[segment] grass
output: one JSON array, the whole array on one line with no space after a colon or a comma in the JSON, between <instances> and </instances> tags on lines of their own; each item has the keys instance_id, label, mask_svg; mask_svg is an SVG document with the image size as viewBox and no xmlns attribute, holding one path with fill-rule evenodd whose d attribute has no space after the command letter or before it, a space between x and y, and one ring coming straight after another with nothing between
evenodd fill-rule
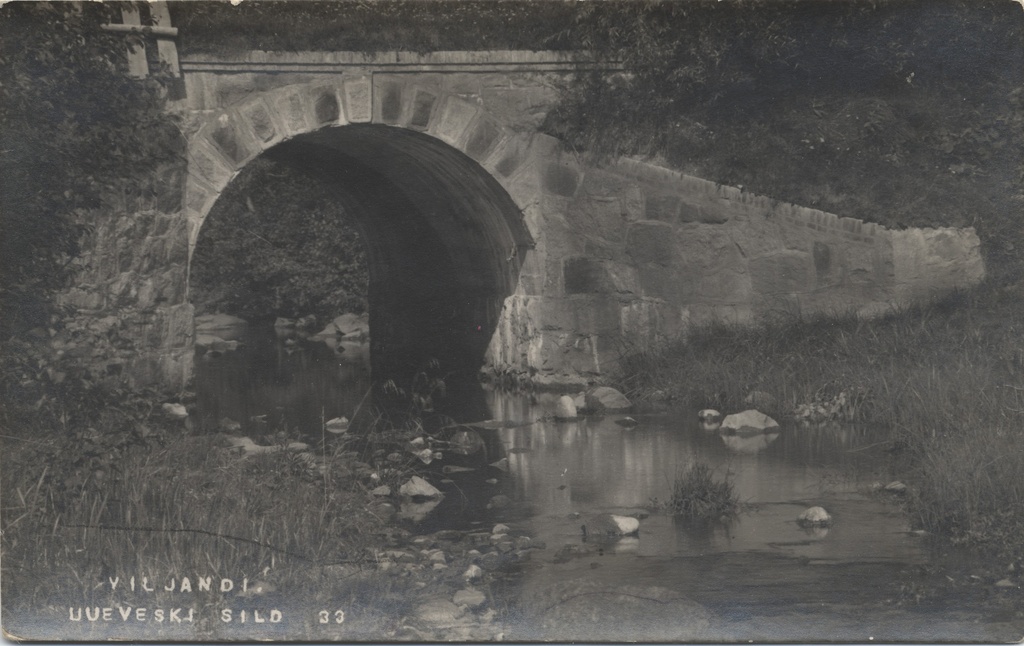
<instances>
[{"instance_id":1,"label":"grass","mask_svg":"<svg viewBox=\"0 0 1024 646\"><path fill-rule=\"evenodd\" d=\"M412 438L424 436L423 414L431 409L430 394L444 385L439 379L417 378L410 394L392 385L392 395L407 406L392 417L369 405L360 430L337 436L323 432L319 439L300 438L285 428L269 428L249 439L274 450L252 451L230 447L222 436L166 414L156 396L97 384L85 377L64 372L59 380L50 379L46 357L19 345L20 354L0 355L0 484L0 575L5 631L27 639L83 641L142 638L161 641L276 640L299 637L333 641L377 640L415 629L417 604L465 585L460 576L472 558L450 544L450 568L439 572L418 548L399 564L388 550L407 547L411 537L398 520L399 487L424 465L409 447ZM491 633L483 614L479 626L463 627L475 636ZM309 451L291 451L286 447L297 438L314 444ZM425 443L432 453L450 448L432 438ZM386 484L393 494L371 493ZM221 589L221 580L231 581L232 591ZM256 610L262 613L262 624L254 624ZM169 619L176 607L179 621ZM136 620L136 609L148 619ZM181 619L191 610L194 620Z\"/></svg>"},{"instance_id":2,"label":"grass","mask_svg":"<svg viewBox=\"0 0 1024 646\"><path fill-rule=\"evenodd\" d=\"M138 623L112 622L69 622L69 608L147 606L151 621L143 632L147 639L229 639L238 625L223 622L220 613L227 607L237 614L242 608L282 609L286 618L280 626L245 626L245 639L305 634L331 638L359 634L361 619L366 636L385 634L381 625L402 615L409 596L398 579L373 575L374 549L385 543L392 511L369 494L371 468L343 441L320 448L318 463L286 451L244 457L223 447L214 436L188 434L180 427L164 429L150 419L150 441L113 448L104 460L83 466L68 456L82 452L80 437L28 428L4 430L2 458L3 595L6 631L35 638L88 639L139 637ZM155 624L152 619L155 608L194 607L198 619L193 624ZM319 626L318 609L346 609L350 618L342 633ZM161 589L172 579L188 576L195 588L200 577L212 577L214 590L187 592ZM130 577L149 577L153 593L129 593L125 589ZM238 595L243 580L271 588L263 595ZM219 593L216 584L223 578L233 580L235 596ZM121 590L111 590L110 578L119 577ZM392 619L380 615L381 607L393 610Z\"/></svg>"},{"instance_id":3,"label":"grass","mask_svg":"<svg viewBox=\"0 0 1024 646\"><path fill-rule=\"evenodd\" d=\"M1024 560L1024 452L1021 448L1024 430L1024 288L985 285L971 291L955 293L933 304L894 309L886 315L870 321L850 313L774 315L745 328L713 321L692 329L686 338L659 348L634 348L623 357L623 388L636 399L659 391L687 401L694 408L715 408L729 412L751 407L742 400L753 390L771 393L775 403L763 412L786 419L801 405L832 400L842 392L858 394L852 421L884 425L890 429L896 475L911 485L906 508L915 526L962 543L992 551L1004 565Z\"/></svg>"},{"instance_id":4,"label":"grass","mask_svg":"<svg viewBox=\"0 0 1024 646\"><path fill-rule=\"evenodd\" d=\"M694 519L713 520L734 515L739 510L739 499L732 484L727 477L721 480L716 480L712 469L705 463L696 463L677 476L674 482L670 499L663 504L654 503L669 513Z\"/></svg>"}]
</instances>

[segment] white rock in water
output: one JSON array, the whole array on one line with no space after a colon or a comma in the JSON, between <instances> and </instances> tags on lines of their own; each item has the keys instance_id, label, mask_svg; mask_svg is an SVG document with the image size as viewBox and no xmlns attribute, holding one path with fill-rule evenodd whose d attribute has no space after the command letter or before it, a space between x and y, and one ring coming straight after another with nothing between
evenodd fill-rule
<instances>
[{"instance_id":1,"label":"white rock in water","mask_svg":"<svg viewBox=\"0 0 1024 646\"><path fill-rule=\"evenodd\" d=\"M181 403L166 403L162 405L162 409L171 417L177 419L183 419L188 417L187 409Z\"/></svg>"},{"instance_id":2,"label":"white rock in water","mask_svg":"<svg viewBox=\"0 0 1024 646\"><path fill-rule=\"evenodd\" d=\"M623 535L627 535L632 534L638 531L640 523L638 519L632 517L616 515L612 514L611 518L618 527L620 531Z\"/></svg>"},{"instance_id":3,"label":"white rock in water","mask_svg":"<svg viewBox=\"0 0 1024 646\"><path fill-rule=\"evenodd\" d=\"M554 417L559 420L566 420L575 419L578 415L576 404L574 402L573 398L567 395L562 395L558 400Z\"/></svg>"},{"instance_id":4,"label":"white rock in water","mask_svg":"<svg viewBox=\"0 0 1024 646\"><path fill-rule=\"evenodd\" d=\"M610 514L600 514L596 516L591 517L585 525L586 534L598 536L617 536L633 534L638 531L640 521L635 518Z\"/></svg>"},{"instance_id":5,"label":"white rock in water","mask_svg":"<svg viewBox=\"0 0 1024 646\"><path fill-rule=\"evenodd\" d=\"M725 429L739 430L744 429L752 429L762 431L779 427L778 423L768 416L754 409L750 409L739 413L726 416L722 422L721 427Z\"/></svg>"},{"instance_id":6,"label":"white rock in water","mask_svg":"<svg viewBox=\"0 0 1024 646\"><path fill-rule=\"evenodd\" d=\"M824 508L819 506L809 508L798 516L798 522L803 525L820 526L827 526L832 524L832 518Z\"/></svg>"},{"instance_id":7,"label":"white rock in water","mask_svg":"<svg viewBox=\"0 0 1024 646\"><path fill-rule=\"evenodd\" d=\"M410 480L401 486L399 492L402 496L415 497L419 496L430 498L437 498L442 496L441 492L421 477L417 476L412 476Z\"/></svg>"},{"instance_id":8,"label":"white rock in water","mask_svg":"<svg viewBox=\"0 0 1024 646\"><path fill-rule=\"evenodd\" d=\"M368 336L369 332L369 323L367 314L358 315L347 313L338 317L333 320L332 324L339 333L344 336L357 336L361 335Z\"/></svg>"},{"instance_id":9,"label":"white rock in water","mask_svg":"<svg viewBox=\"0 0 1024 646\"><path fill-rule=\"evenodd\" d=\"M722 419L722 415L719 411L712 409L703 409L698 412L698 418L703 422L710 422L719 421Z\"/></svg>"},{"instance_id":10,"label":"white rock in water","mask_svg":"<svg viewBox=\"0 0 1024 646\"><path fill-rule=\"evenodd\" d=\"M328 323L324 329L317 333L310 338L317 339L328 339L333 337L337 337L339 334L338 330L333 323Z\"/></svg>"}]
</instances>

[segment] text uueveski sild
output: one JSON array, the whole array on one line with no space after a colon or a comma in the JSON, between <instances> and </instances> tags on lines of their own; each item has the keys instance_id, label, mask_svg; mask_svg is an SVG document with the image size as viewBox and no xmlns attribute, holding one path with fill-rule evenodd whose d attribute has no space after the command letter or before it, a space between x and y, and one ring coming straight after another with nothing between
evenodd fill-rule
<instances>
[{"instance_id":1,"label":"text uueveski sild","mask_svg":"<svg viewBox=\"0 0 1024 646\"><path fill-rule=\"evenodd\" d=\"M137 597L148 595L166 597L166 593L182 594L187 595L206 592L226 595L234 593L244 599L250 592L250 581L246 578L236 579L207 576L180 577L174 576L158 580L143 576L109 577L103 585L113 593L132 594ZM118 603L106 607L96 606L68 606L68 620L74 622L114 622L144 624L193 624L199 619L199 611L188 604L155 607L141 603L131 604ZM240 608L234 606L216 610L218 619L223 623L244 624L276 624L282 622L285 616L279 608ZM341 624L344 620L343 610L331 609L317 611L319 622Z\"/></svg>"}]
</instances>

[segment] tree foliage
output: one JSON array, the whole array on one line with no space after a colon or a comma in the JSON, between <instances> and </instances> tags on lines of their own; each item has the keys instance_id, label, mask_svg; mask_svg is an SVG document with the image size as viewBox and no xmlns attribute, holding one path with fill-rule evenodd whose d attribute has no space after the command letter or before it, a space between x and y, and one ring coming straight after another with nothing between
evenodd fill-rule
<instances>
[{"instance_id":1,"label":"tree foliage","mask_svg":"<svg viewBox=\"0 0 1024 646\"><path fill-rule=\"evenodd\" d=\"M351 226L342 207L321 184L284 164L260 157L249 164L221 196L204 223L193 258L190 281L193 301L200 310L219 310L249 319L273 317L297 317L314 314L321 320L329 320L344 312L363 312L366 308L368 273L366 259L358 232Z\"/></svg>"},{"instance_id":2,"label":"tree foliage","mask_svg":"<svg viewBox=\"0 0 1024 646\"><path fill-rule=\"evenodd\" d=\"M224 2L180 2L171 5L173 22L189 34L182 44L185 52L234 52L248 50L288 51L349 51L370 52L395 50L423 52L449 50L511 49L562 49L568 42L558 34L570 21L575 11L573 3L530 0L445 0L425 2L421 0L336 0L295 2L291 0L247 0L236 7Z\"/></svg>"},{"instance_id":3,"label":"tree foliage","mask_svg":"<svg viewBox=\"0 0 1024 646\"><path fill-rule=\"evenodd\" d=\"M577 48L594 52L610 65L622 67L622 74L582 73L567 87L562 105L550 115L547 128L582 149L599 154L640 154L658 157L689 173L809 206L891 226L977 226L993 268L1019 276L1018 258L1024 239L1022 180L1024 176L1024 14L1018 4L1005 0L928 0L824 2L695 2L615 2L582 4L565 36Z\"/></svg>"},{"instance_id":4,"label":"tree foliage","mask_svg":"<svg viewBox=\"0 0 1024 646\"><path fill-rule=\"evenodd\" d=\"M53 292L64 285L69 276L68 261L75 256L91 210L99 208L105 195L128 189L176 154L176 130L163 109L164 93L160 76L141 81L130 79L124 71L125 36L102 32L100 25L111 20L112 7L102 4L17 2L0 7L0 269L0 333L5 339L10 333L47 323Z\"/></svg>"}]
</instances>

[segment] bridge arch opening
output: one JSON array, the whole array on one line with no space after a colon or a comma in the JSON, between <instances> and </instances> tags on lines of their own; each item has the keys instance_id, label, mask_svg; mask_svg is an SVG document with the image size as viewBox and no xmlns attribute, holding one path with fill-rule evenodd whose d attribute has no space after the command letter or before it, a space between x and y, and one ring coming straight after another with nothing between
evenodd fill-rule
<instances>
[{"instance_id":1,"label":"bridge arch opening","mask_svg":"<svg viewBox=\"0 0 1024 646\"><path fill-rule=\"evenodd\" d=\"M370 361L373 380L409 385L415 375L429 365L441 376L472 377L480 370L506 298L515 291L522 260L533 243L519 209L499 183L472 158L434 137L402 128L376 124L349 124L302 134L266 150L262 155L299 170L322 183L339 202L359 232L369 269Z\"/></svg>"}]
</instances>

